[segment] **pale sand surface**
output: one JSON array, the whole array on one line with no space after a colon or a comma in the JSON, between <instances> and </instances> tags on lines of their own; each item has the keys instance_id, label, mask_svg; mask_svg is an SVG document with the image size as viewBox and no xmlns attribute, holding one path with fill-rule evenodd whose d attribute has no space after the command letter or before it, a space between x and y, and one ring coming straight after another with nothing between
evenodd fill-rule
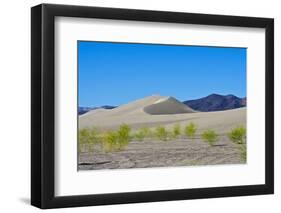
<instances>
[{"instance_id":1,"label":"pale sand surface","mask_svg":"<svg viewBox=\"0 0 281 213\"><path fill-rule=\"evenodd\" d=\"M170 129L177 123L183 126L193 121L198 126L197 135L197 139L192 140L185 138L174 139L170 141L158 141L154 139L147 139L143 142L133 141L122 151L114 151L110 153L106 153L99 151L95 151L92 153L79 153L78 166L79 170L96 169L112 169L175 166L205 165L224 164L232 164L243 163L237 147L228 139L226 135L231 129L240 125L246 126L246 107L232 110L212 112L197 112L186 106L172 97L165 97L153 95L110 110L102 109L91 111L79 117L79 128L89 128L94 127L101 131L112 130L118 129L121 124L129 124L133 132L142 127L148 127L153 128L157 126L162 125ZM212 129L221 135L219 141L212 147L202 141L199 136L201 132L208 129Z\"/></svg>"},{"instance_id":2,"label":"pale sand surface","mask_svg":"<svg viewBox=\"0 0 281 213\"><path fill-rule=\"evenodd\" d=\"M238 148L233 144L224 136L222 136L215 146L210 147L210 146L199 139L189 140L191 139L178 139L171 141L149 141L137 142L135 141L131 142L125 150L108 153L97 152L91 153L80 153L79 158L79 164L78 166L79 170L100 169L119 169L138 168L161 167L184 166L214 165L223 164L239 164L244 163L241 159Z\"/></svg>"},{"instance_id":3,"label":"pale sand surface","mask_svg":"<svg viewBox=\"0 0 281 213\"><path fill-rule=\"evenodd\" d=\"M228 132L232 128L237 126L246 124L246 107L231 110L212 112L195 112L191 109L180 104L171 102L170 98L163 99L163 97L154 95L125 105L109 110L104 109L91 111L79 117L79 129L87 127L95 127L101 130L114 130L124 123L129 124L133 130L143 127L155 127L159 125L165 125L169 130L176 122L183 126L190 122L194 122L198 127L198 131L209 129L213 129L221 134ZM148 108L153 112L157 111L158 108L166 113L170 110L171 114L150 114L144 111ZM175 107L180 113L174 111ZM189 111L185 113L182 113L183 110ZM158 101L162 99L162 105ZM157 104L157 108L153 106Z\"/></svg>"}]
</instances>

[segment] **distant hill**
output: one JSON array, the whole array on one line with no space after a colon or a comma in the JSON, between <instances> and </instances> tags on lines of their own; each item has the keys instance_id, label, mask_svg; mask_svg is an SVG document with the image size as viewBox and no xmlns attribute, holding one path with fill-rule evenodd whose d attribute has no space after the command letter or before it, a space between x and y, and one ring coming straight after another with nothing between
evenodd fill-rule
<instances>
[{"instance_id":1,"label":"distant hill","mask_svg":"<svg viewBox=\"0 0 281 213\"><path fill-rule=\"evenodd\" d=\"M99 109L91 111L79 117L79 129L88 128L94 126L101 130L117 130L121 124L129 124L133 131L145 127L151 128L159 126L163 126L171 131L176 124L186 125L192 122L196 123L202 129L213 129L220 134L226 134L231 129L236 126L245 124L246 120L246 107L234 110L229 110L206 113L197 113L189 107L184 104L180 101L173 97L156 95L152 95L120 105L116 108L109 110Z\"/></svg>"},{"instance_id":2,"label":"distant hill","mask_svg":"<svg viewBox=\"0 0 281 213\"><path fill-rule=\"evenodd\" d=\"M80 115L84 114L89 111L92 110L104 108L102 109L112 109L117 107L115 106L103 105L105 106L95 107L78 107L78 114Z\"/></svg>"},{"instance_id":3,"label":"distant hill","mask_svg":"<svg viewBox=\"0 0 281 213\"><path fill-rule=\"evenodd\" d=\"M211 94L209 96L194 100L183 101L182 103L183 103L194 110L206 112L211 111L218 111L232 109L238 108L246 106L246 98L240 98L236 96L232 95L227 95ZM91 110L100 109L113 109L117 107L118 106L103 105L105 106L95 107L79 107L78 110L78 114L81 115Z\"/></svg>"},{"instance_id":4,"label":"distant hill","mask_svg":"<svg viewBox=\"0 0 281 213\"><path fill-rule=\"evenodd\" d=\"M212 94L210 95L199 99L184 101L183 103L195 110L206 112L211 111L217 111L233 109L243 107L247 106L246 105L246 98L240 98L236 96L232 95L226 95Z\"/></svg>"}]
</instances>

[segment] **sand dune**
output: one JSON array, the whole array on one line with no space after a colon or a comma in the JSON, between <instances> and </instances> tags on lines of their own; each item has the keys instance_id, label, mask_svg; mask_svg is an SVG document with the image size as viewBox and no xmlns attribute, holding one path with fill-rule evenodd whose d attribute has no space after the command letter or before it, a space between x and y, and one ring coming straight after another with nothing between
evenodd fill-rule
<instances>
[{"instance_id":1,"label":"sand dune","mask_svg":"<svg viewBox=\"0 0 281 213\"><path fill-rule=\"evenodd\" d=\"M246 125L246 108L241 108L232 110L209 112L199 112L191 109L172 97L165 97L154 95L109 110L103 109L93 110L83 115L79 116L79 128L91 127L95 127L101 131L112 130L116 130L120 125L125 123L130 125L133 131L143 127L148 127L153 128L162 125L171 130L176 123L183 126L193 121L199 127L194 139L187 138L182 135L170 141L164 142L154 138L147 138L142 141L132 140L124 150L115 151L108 153L101 150L94 150L94 154L91 152L83 152L79 153L79 170L100 169L121 169L136 168L157 167L180 166L208 165L225 164L233 164L244 163L235 145L228 138L226 134L230 129L239 125ZM220 136L215 146L210 146L201 139L199 134L206 129L214 129Z\"/></svg>"},{"instance_id":2,"label":"sand dune","mask_svg":"<svg viewBox=\"0 0 281 213\"><path fill-rule=\"evenodd\" d=\"M198 125L198 130L200 131L206 129L211 128L221 133L225 133L237 125L246 125L246 107L232 110L209 112L197 112L188 107L172 97L165 97L157 95L153 95L109 110L93 110L79 117L79 128L91 127L95 127L102 130L117 129L119 125L125 123L130 125L134 130L144 126L149 127L155 127L159 125L164 125L168 128L170 128L176 123L184 125L192 121Z\"/></svg>"},{"instance_id":3,"label":"sand dune","mask_svg":"<svg viewBox=\"0 0 281 213\"><path fill-rule=\"evenodd\" d=\"M188 113L196 112L184 104L172 97L165 97L158 100L154 103L143 108L144 112L145 112L152 115L175 114Z\"/></svg>"},{"instance_id":4,"label":"sand dune","mask_svg":"<svg viewBox=\"0 0 281 213\"><path fill-rule=\"evenodd\" d=\"M93 114L96 114L107 111L109 110L102 108L98 108L100 109L91 110L81 115L80 116L80 117L89 116Z\"/></svg>"}]
</instances>

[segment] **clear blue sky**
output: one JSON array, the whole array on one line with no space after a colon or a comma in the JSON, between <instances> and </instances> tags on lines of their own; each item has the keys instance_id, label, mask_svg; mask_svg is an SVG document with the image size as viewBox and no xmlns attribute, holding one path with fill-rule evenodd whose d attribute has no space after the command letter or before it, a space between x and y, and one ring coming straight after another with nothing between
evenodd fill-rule
<instances>
[{"instance_id":1,"label":"clear blue sky","mask_svg":"<svg viewBox=\"0 0 281 213\"><path fill-rule=\"evenodd\" d=\"M144 44L115 43L107 42L94 42L78 41L78 75L79 106L119 105L154 94L158 94L164 96L172 96L182 101L199 98L215 93L224 95L231 94L241 97L246 97L246 48L234 48L212 47Z\"/></svg>"}]
</instances>

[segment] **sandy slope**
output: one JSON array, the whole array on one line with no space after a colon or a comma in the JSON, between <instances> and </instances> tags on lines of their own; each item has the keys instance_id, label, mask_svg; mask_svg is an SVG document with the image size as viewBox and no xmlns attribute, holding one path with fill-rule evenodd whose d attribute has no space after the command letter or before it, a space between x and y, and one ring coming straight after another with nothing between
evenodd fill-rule
<instances>
[{"instance_id":1,"label":"sandy slope","mask_svg":"<svg viewBox=\"0 0 281 213\"><path fill-rule=\"evenodd\" d=\"M151 115L167 115L176 114L191 113L195 112L194 110L172 97L163 97L165 98L160 98L160 99L154 102L154 103L143 107L143 111Z\"/></svg>"},{"instance_id":2,"label":"sandy slope","mask_svg":"<svg viewBox=\"0 0 281 213\"><path fill-rule=\"evenodd\" d=\"M134 130L145 126L150 127L154 127L158 125L164 125L168 128L172 127L176 123L184 125L192 121L198 125L198 130L211 128L215 130L219 133L225 133L235 126L246 124L246 108L241 108L232 110L211 112L197 112L186 106L172 97L165 97L154 95L130 103L125 105L122 105L114 109L109 110L103 109L91 111L79 117L79 128L91 127L93 126L101 130L116 129L123 123L129 124Z\"/></svg>"}]
</instances>

